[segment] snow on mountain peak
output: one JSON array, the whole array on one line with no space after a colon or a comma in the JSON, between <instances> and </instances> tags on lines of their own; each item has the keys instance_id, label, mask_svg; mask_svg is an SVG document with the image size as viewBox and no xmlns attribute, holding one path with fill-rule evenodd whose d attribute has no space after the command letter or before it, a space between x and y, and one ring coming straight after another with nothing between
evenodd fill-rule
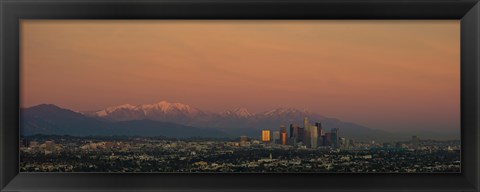
<instances>
[{"instance_id":1,"label":"snow on mountain peak","mask_svg":"<svg viewBox=\"0 0 480 192\"><path fill-rule=\"evenodd\" d=\"M236 108L232 110L228 110L221 113L220 114L224 116L230 116L245 117L249 117L255 115L251 113L245 108L241 107L238 108Z\"/></svg>"},{"instance_id":2,"label":"snow on mountain peak","mask_svg":"<svg viewBox=\"0 0 480 192\"><path fill-rule=\"evenodd\" d=\"M163 113L168 113L173 111L186 113L189 114L194 114L198 113L199 110L192 107L186 104L180 103L171 103L167 101L163 101L153 104L148 104L140 105L139 108L146 114L152 111L160 111Z\"/></svg>"},{"instance_id":3,"label":"snow on mountain peak","mask_svg":"<svg viewBox=\"0 0 480 192\"><path fill-rule=\"evenodd\" d=\"M103 110L96 112L96 116L102 117L106 116L118 110L122 110L141 111L145 116L149 113L155 112L168 113L173 112L178 113L182 113L190 115L194 115L198 113L200 111L188 105L180 103L171 103L167 101L162 101L154 104L146 104L135 106L128 104L127 104L116 106L109 107Z\"/></svg>"},{"instance_id":4,"label":"snow on mountain peak","mask_svg":"<svg viewBox=\"0 0 480 192\"><path fill-rule=\"evenodd\" d=\"M240 116L246 117L254 115L252 114L245 108L237 108L233 110L234 113Z\"/></svg>"},{"instance_id":5,"label":"snow on mountain peak","mask_svg":"<svg viewBox=\"0 0 480 192\"><path fill-rule=\"evenodd\" d=\"M273 116L283 114L299 113L300 114L306 114L310 113L306 110L300 110L293 108L285 108L281 107L279 108L278 108L265 112L264 115L271 116Z\"/></svg>"},{"instance_id":6,"label":"snow on mountain peak","mask_svg":"<svg viewBox=\"0 0 480 192\"><path fill-rule=\"evenodd\" d=\"M153 104L145 104L134 106L135 105L125 104L111 107L95 112L95 116L116 119L145 119L143 118L161 119L179 117L183 118L187 117L192 118L213 118L213 116L207 116L212 113L203 111L186 104L180 103L176 103L165 101L161 101ZM306 110L301 110L293 108L286 108L282 107L261 113L252 113L244 107L239 107L229 110L215 114L225 118L238 118L243 119L255 117L263 118L286 117L310 116L314 114Z\"/></svg>"},{"instance_id":7,"label":"snow on mountain peak","mask_svg":"<svg viewBox=\"0 0 480 192\"><path fill-rule=\"evenodd\" d=\"M96 112L97 116L101 116L102 117L108 115L108 114L113 112L117 110L123 109L134 110L136 107L130 104L125 104L121 105L108 107L106 109Z\"/></svg>"}]
</instances>

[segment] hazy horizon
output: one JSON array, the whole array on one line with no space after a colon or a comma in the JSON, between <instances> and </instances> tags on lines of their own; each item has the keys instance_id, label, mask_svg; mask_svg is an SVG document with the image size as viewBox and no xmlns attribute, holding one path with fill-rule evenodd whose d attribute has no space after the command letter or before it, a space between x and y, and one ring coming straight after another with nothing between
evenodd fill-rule
<instances>
[{"instance_id":1,"label":"hazy horizon","mask_svg":"<svg viewBox=\"0 0 480 192\"><path fill-rule=\"evenodd\" d=\"M403 138L404 140L408 140L412 136L417 136L423 139L427 140L431 139L440 141L455 140L460 140L460 132L456 130L394 130L376 129L379 130L386 131L390 134L400 134L395 137L399 138ZM81 113L85 115L84 112L91 112L95 111L96 112L100 110L77 111L73 109L66 108L55 104L49 103L41 104L24 108L22 109L26 109L43 105L53 105L60 108L75 111L73 112ZM348 123L353 123L359 125L359 124L355 122L350 122L344 119L340 119L333 117L325 116L321 114L317 114L322 116L325 118L333 118ZM300 125L303 123L303 120L294 121L289 123ZM319 122L323 123L323 120L312 118L314 119L308 119L312 122ZM266 127L263 129L274 131L279 127L272 128L274 127ZM251 113L256 114L262 114L267 111L254 112L250 111ZM218 112L206 111L202 109L198 109L205 112L220 113ZM132 106L147 105L151 105L149 104L141 104L137 105ZM324 131L330 131L328 128ZM149 119L149 120L156 121L156 120ZM150 104L156 104L155 102ZM165 102L164 100L160 102ZM195 106L190 106L195 108ZM241 136L241 134L236 136ZM305 110L309 112L311 111ZM297 109L300 110L302 109ZM176 123L179 124L181 123ZM221 130L223 129L218 129Z\"/></svg>"},{"instance_id":2,"label":"hazy horizon","mask_svg":"<svg viewBox=\"0 0 480 192\"><path fill-rule=\"evenodd\" d=\"M360 124L375 129L394 131L415 130L460 131L460 21L421 21L185 21L108 21L22 20L20 24L21 38L21 108L47 103L78 111L98 110L123 104L150 104L162 101L183 103L203 110L215 112L243 107L254 113L281 107L312 111L318 114Z\"/></svg>"}]
</instances>

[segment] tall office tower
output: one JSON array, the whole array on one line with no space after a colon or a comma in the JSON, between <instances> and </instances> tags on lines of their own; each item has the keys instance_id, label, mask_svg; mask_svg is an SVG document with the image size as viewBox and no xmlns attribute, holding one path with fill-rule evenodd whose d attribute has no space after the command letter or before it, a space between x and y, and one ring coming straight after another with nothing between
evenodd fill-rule
<instances>
[{"instance_id":1,"label":"tall office tower","mask_svg":"<svg viewBox=\"0 0 480 192\"><path fill-rule=\"evenodd\" d=\"M270 142L270 130L262 130L262 141L266 143Z\"/></svg>"},{"instance_id":2,"label":"tall office tower","mask_svg":"<svg viewBox=\"0 0 480 192\"><path fill-rule=\"evenodd\" d=\"M305 129L301 127L297 127L298 129L298 137L296 139L297 144L299 142L300 142L304 143L304 139L303 141L304 137L305 131L304 132Z\"/></svg>"},{"instance_id":3,"label":"tall office tower","mask_svg":"<svg viewBox=\"0 0 480 192\"><path fill-rule=\"evenodd\" d=\"M322 126L320 122L316 122L315 125L317 127L317 131L318 137L319 139L323 134L323 130Z\"/></svg>"},{"instance_id":4,"label":"tall office tower","mask_svg":"<svg viewBox=\"0 0 480 192\"><path fill-rule=\"evenodd\" d=\"M305 117L304 120L304 128L307 129L310 127L308 117Z\"/></svg>"},{"instance_id":5,"label":"tall office tower","mask_svg":"<svg viewBox=\"0 0 480 192\"><path fill-rule=\"evenodd\" d=\"M311 134L310 141L310 147L314 149L315 149L319 146L317 144L318 138L317 127L312 125L310 127Z\"/></svg>"},{"instance_id":6,"label":"tall office tower","mask_svg":"<svg viewBox=\"0 0 480 192\"><path fill-rule=\"evenodd\" d=\"M285 145L287 144L287 133L285 125L280 125L280 144ZM282 136L285 135L285 138Z\"/></svg>"},{"instance_id":7,"label":"tall office tower","mask_svg":"<svg viewBox=\"0 0 480 192\"><path fill-rule=\"evenodd\" d=\"M309 127L305 128L304 129L304 133L303 142L302 142L307 148L311 148L311 131Z\"/></svg>"},{"instance_id":8,"label":"tall office tower","mask_svg":"<svg viewBox=\"0 0 480 192\"><path fill-rule=\"evenodd\" d=\"M304 128L303 143L308 147L306 148L310 148L311 146L311 126L309 125L309 121L307 117L305 117L304 120Z\"/></svg>"},{"instance_id":9,"label":"tall office tower","mask_svg":"<svg viewBox=\"0 0 480 192\"><path fill-rule=\"evenodd\" d=\"M324 146L331 146L331 133L325 133L324 138Z\"/></svg>"},{"instance_id":10,"label":"tall office tower","mask_svg":"<svg viewBox=\"0 0 480 192\"><path fill-rule=\"evenodd\" d=\"M290 124L289 129L289 134L290 132L289 138L294 138L294 133L293 135L294 129L293 124Z\"/></svg>"},{"instance_id":11,"label":"tall office tower","mask_svg":"<svg viewBox=\"0 0 480 192\"><path fill-rule=\"evenodd\" d=\"M291 144L294 145L295 145L302 140L303 136L300 136L299 129L301 129L297 126L299 125L294 124L290 124L290 132Z\"/></svg>"},{"instance_id":12,"label":"tall office tower","mask_svg":"<svg viewBox=\"0 0 480 192\"><path fill-rule=\"evenodd\" d=\"M337 147L339 147L339 141L338 136L339 138L339 128L333 128L331 131L331 140L332 146Z\"/></svg>"},{"instance_id":13,"label":"tall office tower","mask_svg":"<svg viewBox=\"0 0 480 192\"><path fill-rule=\"evenodd\" d=\"M280 135L281 144L283 145L287 145L287 133L285 132L281 132Z\"/></svg>"},{"instance_id":14,"label":"tall office tower","mask_svg":"<svg viewBox=\"0 0 480 192\"><path fill-rule=\"evenodd\" d=\"M294 124L290 124L290 138L294 138L298 137L298 126Z\"/></svg>"},{"instance_id":15,"label":"tall office tower","mask_svg":"<svg viewBox=\"0 0 480 192\"><path fill-rule=\"evenodd\" d=\"M273 137L272 141L273 141L274 144L279 144L280 142L280 132L278 131L274 131L272 135Z\"/></svg>"}]
</instances>

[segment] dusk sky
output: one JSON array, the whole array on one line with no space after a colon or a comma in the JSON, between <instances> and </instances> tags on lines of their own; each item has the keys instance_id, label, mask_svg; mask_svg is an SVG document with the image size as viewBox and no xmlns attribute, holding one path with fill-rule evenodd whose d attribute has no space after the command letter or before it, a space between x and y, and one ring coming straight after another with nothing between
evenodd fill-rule
<instances>
[{"instance_id":1,"label":"dusk sky","mask_svg":"<svg viewBox=\"0 0 480 192\"><path fill-rule=\"evenodd\" d=\"M176 20L122 21L22 20L21 28L21 107L28 107L44 103L56 104L61 107L79 111L94 110L127 103L132 105L155 103L163 100L184 103L204 110L216 112L243 106L253 112L260 112L279 107L289 107L307 110L374 128L388 130L460 130L460 24L458 20L366 21L294 21L200 21Z\"/></svg>"}]
</instances>

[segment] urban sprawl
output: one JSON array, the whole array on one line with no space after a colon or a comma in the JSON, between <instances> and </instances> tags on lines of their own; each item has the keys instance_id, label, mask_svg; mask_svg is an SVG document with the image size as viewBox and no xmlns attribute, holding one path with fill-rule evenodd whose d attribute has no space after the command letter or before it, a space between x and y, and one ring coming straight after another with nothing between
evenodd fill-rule
<instances>
[{"instance_id":1,"label":"urban sprawl","mask_svg":"<svg viewBox=\"0 0 480 192\"><path fill-rule=\"evenodd\" d=\"M335 128L325 134L319 121L312 126L305 117L303 127L294 124L290 125L289 135L284 125L280 125L279 131L263 130L259 134L260 140L244 136L234 139L215 139L197 138L179 139L160 137L124 137L120 136L102 137L84 137L41 135L22 137L20 143L20 171L25 172L389 172L460 172L460 140L450 141L422 140L415 136L407 141L403 141L380 143L373 141L356 141L352 139L341 137L339 128Z\"/></svg>"}]
</instances>

